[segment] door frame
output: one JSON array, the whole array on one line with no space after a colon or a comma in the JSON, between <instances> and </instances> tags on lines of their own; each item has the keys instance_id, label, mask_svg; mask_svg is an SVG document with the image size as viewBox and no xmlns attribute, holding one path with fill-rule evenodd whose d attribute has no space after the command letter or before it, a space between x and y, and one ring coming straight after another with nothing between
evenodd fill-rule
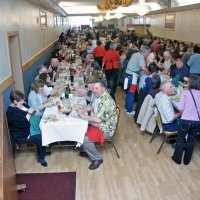
<instances>
[{"instance_id":1,"label":"door frame","mask_svg":"<svg viewBox=\"0 0 200 200\"><path fill-rule=\"evenodd\" d=\"M15 89L15 82L13 70L11 58L10 45L10 40L8 40L12 37L18 36L17 37L18 42L19 54L19 59L20 65L21 67L19 68L22 76L22 91L20 91L24 93L24 84L23 75L22 62L21 51L20 40L19 35L19 31L10 31L8 32L7 32L8 48L9 58L9 62L11 71L12 85L13 89Z\"/></svg>"}]
</instances>

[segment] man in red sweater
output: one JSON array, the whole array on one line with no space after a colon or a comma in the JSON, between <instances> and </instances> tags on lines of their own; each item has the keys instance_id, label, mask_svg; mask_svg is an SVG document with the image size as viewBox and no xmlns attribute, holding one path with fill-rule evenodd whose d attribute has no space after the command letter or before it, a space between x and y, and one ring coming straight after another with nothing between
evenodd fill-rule
<instances>
[{"instance_id":1,"label":"man in red sweater","mask_svg":"<svg viewBox=\"0 0 200 200\"><path fill-rule=\"evenodd\" d=\"M112 43L110 44L110 48L107 52L106 50L103 60L103 66L105 70L105 73L107 81L108 88L111 90L111 95L115 100L115 95L114 95L116 91L118 80L118 72L119 68L120 58L119 52L115 50L115 46L114 43ZM112 78L112 85L110 82Z\"/></svg>"},{"instance_id":2,"label":"man in red sweater","mask_svg":"<svg viewBox=\"0 0 200 200\"><path fill-rule=\"evenodd\" d=\"M98 62L101 67L102 65L102 61L105 54L105 49L102 45L101 41L99 39L97 42L97 47L94 49L93 54L94 60Z\"/></svg>"}]
</instances>

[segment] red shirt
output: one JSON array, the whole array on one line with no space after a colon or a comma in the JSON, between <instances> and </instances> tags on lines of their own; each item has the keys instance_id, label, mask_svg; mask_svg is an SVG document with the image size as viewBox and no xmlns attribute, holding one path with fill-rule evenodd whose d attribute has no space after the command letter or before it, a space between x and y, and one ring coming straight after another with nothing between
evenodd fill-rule
<instances>
[{"instance_id":1,"label":"red shirt","mask_svg":"<svg viewBox=\"0 0 200 200\"><path fill-rule=\"evenodd\" d=\"M101 46L98 46L94 49L93 54L94 57L104 57L105 51L104 47L100 45Z\"/></svg>"},{"instance_id":2,"label":"red shirt","mask_svg":"<svg viewBox=\"0 0 200 200\"><path fill-rule=\"evenodd\" d=\"M159 45L157 41L153 46L153 52L158 52Z\"/></svg>"},{"instance_id":3,"label":"red shirt","mask_svg":"<svg viewBox=\"0 0 200 200\"><path fill-rule=\"evenodd\" d=\"M118 69L119 67L120 59L119 52L113 49L111 49L107 51L106 50L105 55L103 59L103 63L105 63L104 67L106 71L107 70L114 69Z\"/></svg>"}]
</instances>

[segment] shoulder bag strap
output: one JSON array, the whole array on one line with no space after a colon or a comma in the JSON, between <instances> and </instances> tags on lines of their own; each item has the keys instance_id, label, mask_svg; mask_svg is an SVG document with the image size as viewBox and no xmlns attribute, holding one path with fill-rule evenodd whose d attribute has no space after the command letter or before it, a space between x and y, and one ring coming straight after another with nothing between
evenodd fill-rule
<instances>
[{"instance_id":1,"label":"shoulder bag strap","mask_svg":"<svg viewBox=\"0 0 200 200\"><path fill-rule=\"evenodd\" d=\"M199 119L200 121L200 115L198 111L198 110L195 99L191 90L189 90L193 99L197 112Z\"/></svg>"}]
</instances>

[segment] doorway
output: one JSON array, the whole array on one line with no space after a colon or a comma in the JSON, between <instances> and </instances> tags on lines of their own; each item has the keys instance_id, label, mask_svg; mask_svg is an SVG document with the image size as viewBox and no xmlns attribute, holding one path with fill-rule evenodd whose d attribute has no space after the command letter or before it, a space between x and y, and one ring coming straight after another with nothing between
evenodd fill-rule
<instances>
[{"instance_id":1,"label":"doorway","mask_svg":"<svg viewBox=\"0 0 200 200\"><path fill-rule=\"evenodd\" d=\"M19 40L19 32L17 31L13 32L8 32L8 45L10 58L10 62L12 75L12 83L13 87L15 90L19 90L23 92L24 92L23 75L22 69L21 52Z\"/></svg>"}]
</instances>

